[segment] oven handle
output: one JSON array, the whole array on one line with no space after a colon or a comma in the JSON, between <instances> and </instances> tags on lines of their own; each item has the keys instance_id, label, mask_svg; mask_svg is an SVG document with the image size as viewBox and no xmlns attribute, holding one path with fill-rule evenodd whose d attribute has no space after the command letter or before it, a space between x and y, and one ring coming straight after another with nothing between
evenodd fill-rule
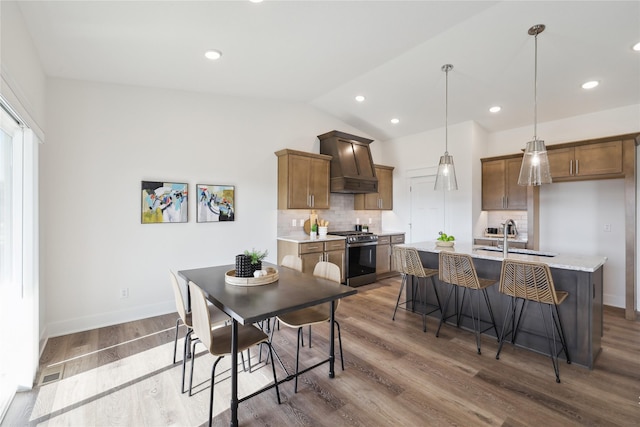
<instances>
[{"instance_id":1,"label":"oven handle","mask_svg":"<svg viewBox=\"0 0 640 427\"><path fill-rule=\"evenodd\" d=\"M360 242L358 243L347 243L347 248L356 247L373 246L377 246L377 242Z\"/></svg>"}]
</instances>

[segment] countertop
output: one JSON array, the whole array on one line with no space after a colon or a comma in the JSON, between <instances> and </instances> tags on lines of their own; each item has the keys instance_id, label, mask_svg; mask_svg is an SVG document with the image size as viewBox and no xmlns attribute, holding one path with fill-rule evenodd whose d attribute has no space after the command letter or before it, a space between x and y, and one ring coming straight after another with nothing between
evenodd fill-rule
<instances>
[{"instance_id":1,"label":"countertop","mask_svg":"<svg viewBox=\"0 0 640 427\"><path fill-rule=\"evenodd\" d=\"M605 264L608 258L601 256L595 256L564 254L559 253L553 257L510 253L507 258L517 260L544 263L553 268L590 272L593 272ZM468 242L456 242L454 248L438 247L435 245L435 241L428 241L398 245L405 247L412 247L424 252L438 253L443 250L448 250L469 255L475 258L499 261L503 261L503 253L491 251L483 250L481 245L474 245Z\"/></svg>"},{"instance_id":2,"label":"countertop","mask_svg":"<svg viewBox=\"0 0 640 427\"><path fill-rule=\"evenodd\" d=\"M291 242L298 243L319 242L341 240L346 240L345 236L339 236L328 234L322 237L317 237L313 239L309 235L303 234L297 234L295 235L279 237L278 236L278 240L288 241Z\"/></svg>"},{"instance_id":3,"label":"countertop","mask_svg":"<svg viewBox=\"0 0 640 427\"><path fill-rule=\"evenodd\" d=\"M405 234L407 234L403 231L385 230L384 231L373 233L379 236L396 235Z\"/></svg>"},{"instance_id":4,"label":"countertop","mask_svg":"<svg viewBox=\"0 0 640 427\"><path fill-rule=\"evenodd\" d=\"M514 237L508 237L508 241L510 242L527 243L528 241L528 235L526 234L519 234ZM502 242L503 240L503 236L488 236L484 235L482 236L475 236L474 239L477 239L495 241Z\"/></svg>"}]
</instances>

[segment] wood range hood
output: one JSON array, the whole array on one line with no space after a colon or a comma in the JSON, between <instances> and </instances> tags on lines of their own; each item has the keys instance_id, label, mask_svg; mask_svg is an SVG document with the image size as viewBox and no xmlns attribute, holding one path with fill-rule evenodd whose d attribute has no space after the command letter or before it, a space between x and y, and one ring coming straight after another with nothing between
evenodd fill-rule
<instances>
[{"instance_id":1,"label":"wood range hood","mask_svg":"<svg viewBox=\"0 0 640 427\"><path fill-rule=\"evenodd\" d=\"M320 153L332 156L330 164L330 191L334 193L360 194L365 193L378 193L378 180L376 176L369 145L373 140L357 136L335 130L318 136L320 143Z\"/></svg>"}]
</instances>

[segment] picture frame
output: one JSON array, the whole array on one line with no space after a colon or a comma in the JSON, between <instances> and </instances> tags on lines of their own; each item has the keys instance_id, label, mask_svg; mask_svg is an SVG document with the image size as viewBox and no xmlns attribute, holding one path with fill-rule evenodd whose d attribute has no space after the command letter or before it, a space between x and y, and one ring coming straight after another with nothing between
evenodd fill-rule
<instances>
[{"instance_id":1,"label":"picture frame","mask_svg":"<svg viewBox=\"0 0 640 427\"><path fill-rule=\"evenodd\" d=\"M197 199L196 206L196 220L198 223L211 222L221 222L234 221L236 212L235 199L235 186L231 185L203 184L196 184L196 195Z\"/></svg>"},{"instance_id":2,"label":"picture frame","mask_svg":"<svg viewBox=\"0 0 640 427\"><path fill-rule=\"evenodd\" d=\"M164 223L184 223L188 222L188 184L162 181L141 181L141 220L142 224Z\"/></svg>"}]
</instances>

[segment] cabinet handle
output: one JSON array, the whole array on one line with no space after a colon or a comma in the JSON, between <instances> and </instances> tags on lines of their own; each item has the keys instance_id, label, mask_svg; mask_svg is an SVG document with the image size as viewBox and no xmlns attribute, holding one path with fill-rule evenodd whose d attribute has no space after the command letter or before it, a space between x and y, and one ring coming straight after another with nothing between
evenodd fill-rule
<instances>
[{"instance_id":1,"label":"cabinet handle","mask_svg":"<svg viewBox=\"0 0 640 427\"><path fill-rule=\"evenodd\" d=\"M579 175L579 161L580 160L576 159L576 175Z\"/></svg>"},{"instance_id":2,"label":"cabinet handle","mask_svg":"<svg viewBox=\"0 0 640 427\"><path fill-rule=\"evenodd\" d=\"M307 198L307 206L310 207L311 207L311 195L308 195Z\"/></svg>"},{"instance_id":3,"label":"cabinet handle","mask_svg":"<svg viewBox=\"0 0 640 427\"><path fill-rule=\"evenodd\" d=\"M315 196L313 195L311 195L311 199L312 201L311 206L314 207L315 207Z\"/></svg>"},{"instance_id":4,"label":"cabinet handle","mask_svg":"<svg viewBox=\"0 0 640 427\"><path fill-rule=\"evenodd\" d=\"M508 208L508 196L505 196L505 206L503 207Z\"/></svg>"},{"instance_id":5,"label":"cabinet handle","mask_svg":"<svg viewBox=\"0 0 640 427\"><path fill-rule=\"evenodd\" d=\"M570 160L570 176L574 175L573 174L573 160Z\"/></svg>"}]
</instances>

